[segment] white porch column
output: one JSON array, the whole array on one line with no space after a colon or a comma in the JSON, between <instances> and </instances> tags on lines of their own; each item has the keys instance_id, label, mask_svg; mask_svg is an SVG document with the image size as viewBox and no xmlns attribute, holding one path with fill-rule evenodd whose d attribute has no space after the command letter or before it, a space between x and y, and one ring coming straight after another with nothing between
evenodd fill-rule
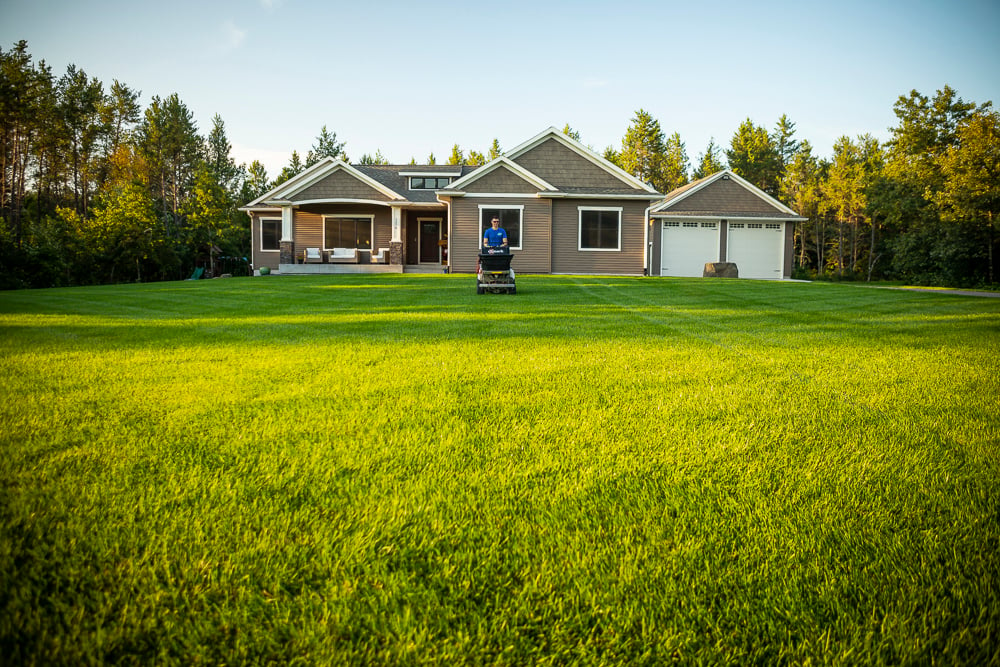
<instances>
[{"instance_id":1,"label":"white porch column","mask_svg":"<svg viewBox=\"0 0 1000 667\"><path fill-rule=\"evenodd\" d=\"M398 206L391 206L392 216L392 236L390 244L390 264L395 265L400 265L404 264L402 234L402 208Z\"/></svg>"},{"instance_id":2,"label":"white porch column","mask_svg":"<svg viewBox=\"0 0 1000 667\"><path fill-rule=\"evenodd\" d=\"M401 207L396 206L391 207L392 217L392 235L391 242L402 242L402 211Z\"/></svg>"},{"instance_id":3,"label":"white porch column","mask_svg":"<svg viewBox=\"0 0 1000 667\"><path fill-rule=\"evenodd\" d=\"M293 242L293 209L291 205L282 205L281 209L282 229L281 242Z\"/></svg>"}]
</instances>

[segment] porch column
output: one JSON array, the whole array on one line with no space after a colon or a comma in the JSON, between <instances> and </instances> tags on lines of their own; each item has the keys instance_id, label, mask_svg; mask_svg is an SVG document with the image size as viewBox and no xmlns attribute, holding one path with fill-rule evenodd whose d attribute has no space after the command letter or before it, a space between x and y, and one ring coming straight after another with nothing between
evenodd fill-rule
<instances>
[{"instance_id":1,"label":"porch column","mask_svg":"<svg viewBox=\"0 0 1000 667\"><path fill-rule=\"evenodd\" d=\"M403 265L402 220L402 208L397 206L391 207L392 217L392 236L390 244L390 264L395 265Z\"/></svg>"},{"instance_id":2,"label":"porch column","mask_svg":"<svg viewBox=\"0 0 1000 667\"><path fill-rule=\"evenodd\" d=\"M281 238L279 244L279 263L284 264L294 264L294 240L293 217L293 208L290 204L281 206L282 218L282 229Z\"/></svg>"}]
</instances>

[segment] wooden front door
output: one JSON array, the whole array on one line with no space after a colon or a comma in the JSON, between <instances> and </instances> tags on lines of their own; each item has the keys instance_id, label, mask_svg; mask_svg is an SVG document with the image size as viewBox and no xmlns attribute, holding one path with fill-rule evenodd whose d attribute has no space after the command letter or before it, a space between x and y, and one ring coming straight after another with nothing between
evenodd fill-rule
<instances>
[{"instance_id":1,"label":"wooden front door","mask_svg":"<svg viewBox=\"0 0 1000 667\"><path fill-rule=\"evenodd\" d=\"M420 233L420 240L419 263L440 263L441 257L441 249L439 245L441 238L441 218L419 218L418 222Z\"/></svg>"}]
</instances>

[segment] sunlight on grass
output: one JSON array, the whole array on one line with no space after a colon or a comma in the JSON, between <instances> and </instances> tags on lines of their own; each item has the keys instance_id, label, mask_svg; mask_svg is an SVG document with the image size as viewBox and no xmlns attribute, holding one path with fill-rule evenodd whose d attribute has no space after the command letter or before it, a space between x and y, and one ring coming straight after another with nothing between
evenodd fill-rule
<instances>
[{"instance_id":1,"label":"sunlight on grass","mask_svg":"<svg viewBox=\"0 0 1000 667\"><path fill-rule=\"evenodd\" d=\"M0 293L0 370L7 379L0 411L0 580L8 582L0 622L0 651L14 662L530 663L534 662L800 664L988 663L997 661L1000 471L998 420L1000 304L992 300L826 285L726 281L524 276L517 297L477 297L469 276L335 276Z\"/></svg>"}]
</instances>

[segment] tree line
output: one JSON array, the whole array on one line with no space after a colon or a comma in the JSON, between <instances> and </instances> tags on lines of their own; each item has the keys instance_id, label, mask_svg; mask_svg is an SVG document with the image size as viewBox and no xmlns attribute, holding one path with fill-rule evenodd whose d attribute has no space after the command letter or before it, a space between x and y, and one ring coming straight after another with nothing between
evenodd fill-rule
<instances>
[{"instance_id":1,"label":"tree line","mask_svg":"<svg viewBox=\"0 0 1000 667\"><path fill-rule=\"evenodd\" d=\"M290 161L272 181L260 161L236 165L221 116L215 114L208 134L200 135L192 113L176 94L153 98L144 110L138 101L142 93L116 80L108 86L71 64L58 78L44 61L34 62L23 40L0 53L0 288L32 287L181 279L200 266L210 275L247 273L250 250L249 218L237 208L328 156L349 161L344 142L324 126L304 158L293 150ZM619 147L606 147L604 157L665 193L728 167L809 219L797 226L795 236L796 276L817 278L903 280L916 283L964 286L995 284L996 216L1000 199L1000 118L989 103L966 102L947 86L930 98L915 91L898 99L893 109L899 122L884 145L868 134L838 139L829 160L816 156L809 142L796 139L795 124L783 114L771 131L746 119L724 149L711 140L692 166L679 132L666 136L658 120L641 108L633 116ZM446 164L482 164L503 154L498 139L481 152L453 146ZM388 164L380 150L360 157L360 164ZM562 131L579 141L581 135L567 124ZM433 152L424 163L438 164Z\"/></svg>"},{"instance_id":2,"label":"tree line","mask_svg":"<svg viewBox=\"0 0 1000 667\"><path fill-rule=\"evenodd\" d=\"M927 285L980 286L996 285L997 214L1000 209L1000 116L989 101L982 104L964 101L947 85L930 97L914 90L898 98L893 109L898 122L884 144L869 134L837 139L830 159L817 157L809 141L795 139L795 124L783 114L771 131L747 119L739 126L724 152L711 140L693 168L693 179L706 177L727 167L809 219L797 225L795 235L796 277L847 280L897 280ZM603 156L665 193L687 184L690 166L685 147L677 132L666 138L658 121L642 109L637 111L619 149L607 148Z\"/></svg>"}]
</instances>

